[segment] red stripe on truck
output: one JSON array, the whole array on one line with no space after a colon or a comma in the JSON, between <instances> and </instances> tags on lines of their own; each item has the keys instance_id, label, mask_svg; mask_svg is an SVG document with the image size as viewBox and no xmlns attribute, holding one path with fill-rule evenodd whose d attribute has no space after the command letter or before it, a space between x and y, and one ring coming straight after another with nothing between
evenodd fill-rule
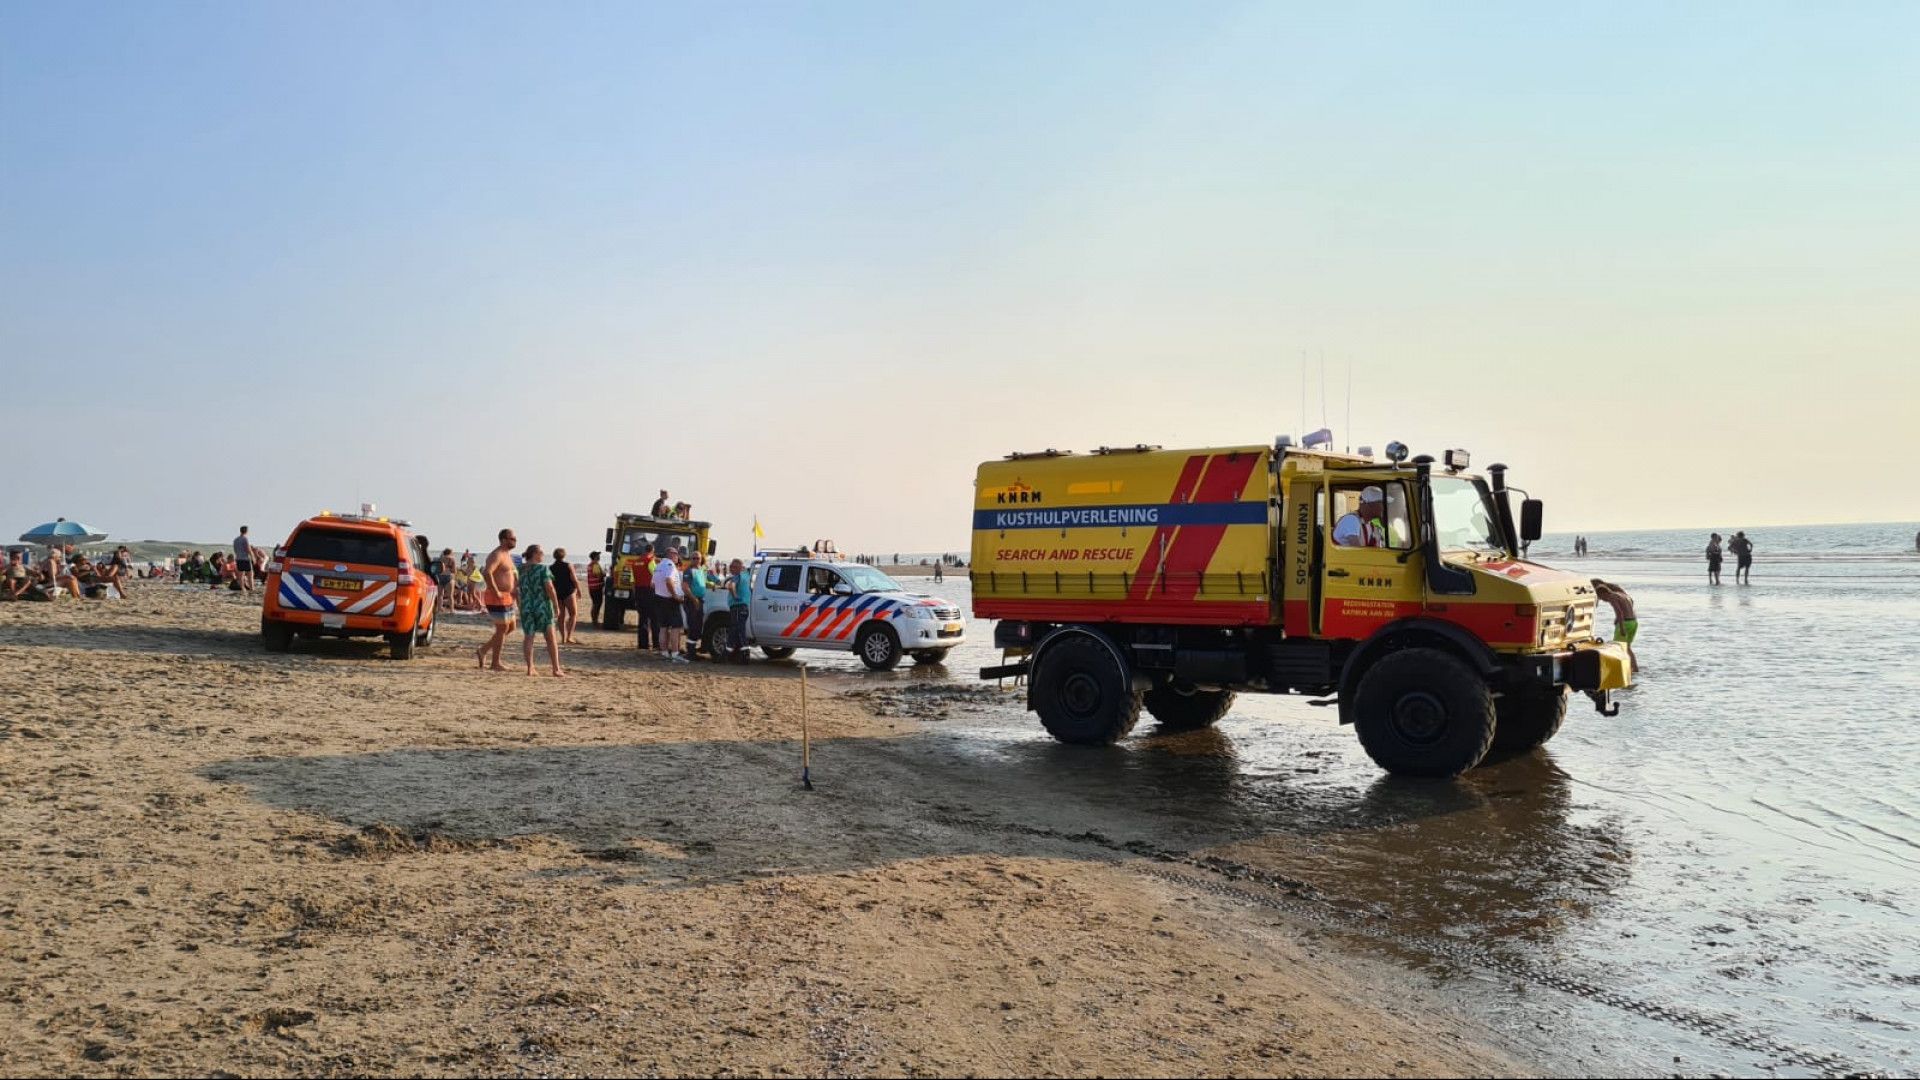
<instances>
[{"instance_id":1,"label":"red stripe on truck","mask_svg":"<svg viewBox=\"0 0 1920 1080\"><path fill-rule=\"evenodd\" d=\"M1164 544L1171 544L1178 527L1161 526L1157 528L1142 557L1129 590L1129 600L1145 600L1151 590L1159 563L1158 558ZM1177 504L1192 501L1192 493L1212 455L1190 455L1185 464L1168 501Z\"/></svg>"},{"instance_id":2,"label":"red stripe on truck","mask_svg":"<svg viewBox=\"0 0 1920 1080\"><path fill-rule=\"evenodd\" d=\"M1180 529L1167 559L1168 578L1161 596L1168 601L1189 601L1195 598L1200 586L1199 576L1208 567L1230 525L1188 525ZM1261 456L1256 454L1217 456L1206 473L1194 501L1199 503L1237 502Z\"/></svg>"}]
</instances>

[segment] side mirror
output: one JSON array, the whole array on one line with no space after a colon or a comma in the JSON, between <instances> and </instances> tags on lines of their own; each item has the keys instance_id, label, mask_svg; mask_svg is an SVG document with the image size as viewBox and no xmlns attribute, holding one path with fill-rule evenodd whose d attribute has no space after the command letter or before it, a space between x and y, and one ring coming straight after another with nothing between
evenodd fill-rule
<instances>
[{"instance_id":1,"label":"side mirror","mask_svg":"<svg viewBox=\"0 0 1920 1080\"><path fill-rule=\"evenodd\" d=\"M607 528L605 535L605 546L610 552L613 548L615 537L615 530L612 528Z\"/></svg>"},{"instance_id":2,"label":"side mirror","mask_svg":"<svg viewBox=\"0 0 1920 1080\"><path fill-rule=\"evenodd\" d=\"M1523 543L1530 543L1540 539L1543 531L1543 502L1536 499L1525 499L1522 504L1521 525L1521 539Z\"/></svg>"},{"instance_id":3,"label":"side mirror","mask_svg":"<svg viewBox=\"0 0 1920 1080\"><path fill-rule=\"evenodd\" d=\"M852 595L854 590L849 584L843 582L834 584L831 590L834 596L845 596Z\"/></svg>"},{"instance_id":4,"label":"side mirror","mask_svg":"<svg viewBox=\"0 0 1920 1080\"><path fill-rule=\"evenodd\" d=\"M706 553L709 558L713 557L717 551L717 541L710 539L708 543Z\"/></svg>"}]
</instances>

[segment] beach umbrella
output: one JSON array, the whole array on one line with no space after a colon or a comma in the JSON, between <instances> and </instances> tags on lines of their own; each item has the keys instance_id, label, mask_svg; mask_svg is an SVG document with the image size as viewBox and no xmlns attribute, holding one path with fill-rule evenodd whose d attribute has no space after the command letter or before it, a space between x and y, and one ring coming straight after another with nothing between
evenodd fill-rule
<instances>
[{"instance_id":1,"label":"beach umbrella","mask_svg":"<svg viewBox=\"0 0 1920 1080\"><path fill-rule=\"evenodd\" d=\"M97 532L80 523L60 518L55 521L39 525L21 534L18 540L22 542L53 546L68 544L81 544L97 542L106 538L106 534Z\"/></svg>"}]
</instances>

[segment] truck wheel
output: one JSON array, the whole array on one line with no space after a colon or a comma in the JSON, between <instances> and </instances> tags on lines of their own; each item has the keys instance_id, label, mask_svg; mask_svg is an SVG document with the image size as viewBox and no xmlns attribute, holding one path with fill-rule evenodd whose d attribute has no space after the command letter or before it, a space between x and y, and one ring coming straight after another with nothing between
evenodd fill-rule
<instances>
[{"instance_id":1,"label":"truck wheel","mask_svg":"<svg viewBox=\"0 0 1920 1080\"><path fill-rule=\"evenodd\" d=\"M772 647L762 646L762 652L769 660L783 660L794 655L795 649L790 647Z\"/></svg>"},{"instance_id":2,"label":"truck wheel","mask_svg":"<svg viewBox=\"0 0 1920 1080\"><path fill-rule=\"evenodd\" d=\"M724 658L732 650L732 635L729 616L712 616L707 619L702 639L704 647L710 656L717 660Z\"/></svg>"},{"instance_id":3,"label":"truck wheel","mask_svg":"<svg viewBox=\"0 0 1920 1080\"><path fill-rule=\"evenodd\" d=\"M426 624L425 629L417 632L417 645L421 648L431 647L437 628L438 622L437 617L430 617L430 621Z\"/></svg>"},{"instance_id":4,"label":"truck wheel","mask_svg":"<svg viewBox=\"0 0 1920 1080\"><path fill-rule=\"evenodd\" d=\"M1517 754L1529 751L1547 742L1558 732L1565 718L1569 695L1566 687L1558 687L1549 692L1536 688L1503 693L1495 702L1497 723L1491 750L1501 754Z\"/></svg>"},{"instance_id":5,"label":"truck wheel","mask_svg":"<svg viewBox=\"0 0 1920 1080\"><path fill-rule=\"evenodd\" d=\"M903 654L901 645L897 635L891 628L883 623L875 622L865 627L856 635L855 650L869 670L888 671L898 666Z\"/></svg>"},{"instance_id":6,"label":"truck wheel","mask_svg":"<svg viewBox=\"0 0 1920 1080\"><path fill-rule=\"evenodd\" d=\"M284 623L262 619L262 635L266 650L275 653L285 653L290 651L293 635L292 627Z\"/></svg>"},{"instance_id":7,"label":"truck wheel","mask_svg":"<svg viewBox=\"0 0 1920 1080\"><path fill-rule=\"evenodd\" d=\"M1364 749L1380 767L1396 775L1433 778L1453 778L1478 764L1490 749L1496 727L1494 700L1488 683L1466 663L1447 652L1431 648L1410 648L1384 656L1360 677L1352 711L1358 736Z\"/></svg>"},{"instance_id":8,"label":"truck wheel","mask_svg":"<svg viewBox=\"0 0 1920 1080\"><path fill-rule=\"evenodd\" d=\"M949 653L950 649L928 649L924 650L916 650L911 654L916 664L929 665L943 663Z\"/></svg>"},{"instance_id":9,"label":"truck wheel","mask_svg":"<svg viewBox=\"0 0 1920 1080\"><path fill-rule=\"evenodd\" d=\"M1143 695L1132 689L1128 674L1104 643L1082 634L1072 634L1045 649L1031 677L1029 699L1047 731L1058 740L1072 745L1109 746L1127 735L1137 723Z\"/></svg>"},{"instance_id":10,"label":"truck wheel","mask_svg":"<svg viewBox=\"0 0 1920 1080\"><path fill-rule=\"evenodd\" d=\"M626 602L609 596L605 598L602 615L602 629L618 632L624 629L624 624L627 607Z\"/></svg>"},{"instance_id":11,"label":"truck wheel","mask_svg":"<svg viewBox=\"0 0 1920 1080\"><path fill-rule=\"evenodd\" d=\"M386 635L392 658L398 660L407 660L412 658L416 643L416 632L409 632Z\"/></svg>"},{"instance_id":12,"label":"truck wheel","mask_svg":"<svg viewBox=\"0 0 1920 1080\"><path fill-rule=\"evenodd\" d=\"M1162 729L1173 732L1191 731L1209 727L1225 716L1235 699L1233 691L1212 691L1170 684L1146 691L1143 704Z\"/></svg>"}]
</instances>

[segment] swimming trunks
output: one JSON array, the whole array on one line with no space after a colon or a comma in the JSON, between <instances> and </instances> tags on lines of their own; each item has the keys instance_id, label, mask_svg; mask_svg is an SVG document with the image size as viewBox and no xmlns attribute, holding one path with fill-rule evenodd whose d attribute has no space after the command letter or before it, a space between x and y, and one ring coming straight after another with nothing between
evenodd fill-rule
<instances>
[{"instance_id":1,"label":"swimming trunks","mask_svg":"<svg viewBox=\"0 0 1920 1080\"><path fill-rule=\"evenodd\" d=\"M1616 628L1615 641L1631 645L1636 635L1638 624L1637 619L1627 619L1621 621Z\"/></svg>"},{"instance_id":2,"label":"swimming trunks","mask_svg":"<svg viewBox=\"0 0 1920 1080\"><path fill-rule=\"evenodd\" d=\"M506 624L512 621L514 610L513 605L486 604L486 609L492 621L498 624Z\"/></svg>"}]
</instances>

